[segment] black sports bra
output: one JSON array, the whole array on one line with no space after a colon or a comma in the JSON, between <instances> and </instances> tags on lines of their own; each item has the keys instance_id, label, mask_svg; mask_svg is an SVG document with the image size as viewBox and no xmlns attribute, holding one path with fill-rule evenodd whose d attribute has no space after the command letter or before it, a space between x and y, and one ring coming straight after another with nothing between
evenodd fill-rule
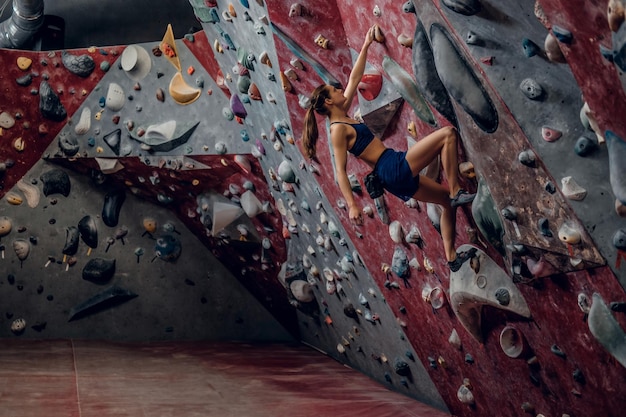
<instances>
[{"instance_id":1,"label":"black sports bra","mask_svg":"<svg viewBox=\"0 0 626 417\"><path fill-rule=\"evenodd\" d=\"M363 123L334 122L331 123L331 125L337 123L341 123L346 124L351 126L355 129L356 133L356 139L354 145L347 151L357 157L358 157L372 141L375 137L368 127Z\"/></svg>"}]
</instances>

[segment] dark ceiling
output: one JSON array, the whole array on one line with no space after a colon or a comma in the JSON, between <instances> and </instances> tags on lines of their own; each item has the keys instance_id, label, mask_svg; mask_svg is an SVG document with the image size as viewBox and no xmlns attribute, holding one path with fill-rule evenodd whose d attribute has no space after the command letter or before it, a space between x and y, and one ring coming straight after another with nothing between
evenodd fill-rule
<instances>
[{"instance_id":1,"label":"dark ceiling","mask_svg":"<svg viewBox=\"0 0 626 417\"><path fill-rule=\"evenodd\" d=\"M134 0L130 1L122 0L57 0L45 2L45 14L61 17L65 23L63 48L80 48L92 46L124 45L152 41L161 39L166 29L168 23L171 23L176 38L180 38L186 33L194 28L199 30L201 26L196 20L191 6L187 0ZM12 12L11 0L7 0L6 6L0 17L0 22L8 19ZM0 0L4 6L4 1Z\"/></svg>"}]
</instances>

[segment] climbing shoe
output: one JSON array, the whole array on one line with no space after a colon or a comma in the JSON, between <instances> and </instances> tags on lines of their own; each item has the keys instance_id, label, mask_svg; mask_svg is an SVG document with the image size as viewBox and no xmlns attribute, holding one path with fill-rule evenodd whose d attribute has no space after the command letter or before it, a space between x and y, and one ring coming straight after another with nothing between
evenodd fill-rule
<instances>
[{"instance_id":1,"label":"climbing shoe","mask_svg":"<svg viewBox=\"0 0 626 417\"><path fill-rule=\"evenodd\" d=\"M474 200L476 194L471 194L466 191L467 190L460 189L457 193L450 201L451 207L453 208L470 203Z\"/></svg>"},{"instance_id":2,"label":"climbing shoe","mask_svg":"<svg viewBox=\"0 0 626 417\"><path fill-rule=\"evenodd\" d=\"M453 261L449 261L448 264L449 267L452 272L457 272L465 262L472 258L476 256L477 250L476 248L471 248L470 250L457 253L457 257Z\"/></svg>"}]
</instances>

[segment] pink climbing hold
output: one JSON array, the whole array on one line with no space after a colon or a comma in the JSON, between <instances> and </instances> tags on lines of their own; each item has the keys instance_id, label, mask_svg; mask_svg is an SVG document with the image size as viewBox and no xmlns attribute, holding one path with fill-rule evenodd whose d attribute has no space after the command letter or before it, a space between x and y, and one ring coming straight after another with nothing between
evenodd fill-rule
<instances>
[{"instance_id":1,"label":"pink climbing hold","mask_svg":"<svg viewBox=\"0 0 626 417\"><path fill-rule=\"evenodd\" d=\"M543 126L545 127L542 127L542 136L545 141L549 142L553 142L559 139L562 135L563 134L559 131L548 127Z\"/></svg>"}]
</instances>

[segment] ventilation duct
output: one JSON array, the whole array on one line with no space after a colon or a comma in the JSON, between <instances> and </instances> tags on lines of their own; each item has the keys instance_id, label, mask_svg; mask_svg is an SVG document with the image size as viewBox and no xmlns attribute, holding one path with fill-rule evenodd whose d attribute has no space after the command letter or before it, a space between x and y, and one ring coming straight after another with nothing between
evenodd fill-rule
<instances>
[{"instance_id":1,"label":"ventilation duct","mask_svg":"<svg viewBox=\"0 0 626 417\"><path fill-rule=\"evenodd\" d=\"M16 49L21 48L32 40L43 24L44 18L44 4L43 0L13 0L13 12L10 18L0 23L0 48Z\"/></svg>"}]
</instances>

